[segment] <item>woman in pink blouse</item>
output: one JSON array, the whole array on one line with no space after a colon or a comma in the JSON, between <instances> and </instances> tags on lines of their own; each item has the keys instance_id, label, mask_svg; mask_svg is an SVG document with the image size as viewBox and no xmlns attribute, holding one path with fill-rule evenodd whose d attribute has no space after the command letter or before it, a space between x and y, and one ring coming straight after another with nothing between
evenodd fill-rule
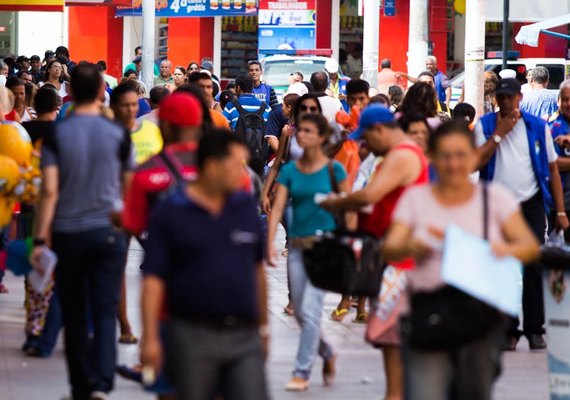
<instances>
[{"instance_id":1,"label":"woman in pink blouse","mask_svg":"<svg viewBox=\"0 0 570 400\"><path fill-rule=\"evenodd\" d=\"M524 220L517 203L505 189L495 184L489 184L486 189L481 185L471 183L469 176L476 161L474 136L465 125L451 122L441 126L429 138L428 151L439 178L437 182L411 188L402 195L394 213L392 224L385 241L384 256L388 259L403 259L411 256L416 259L416 268L408 273L408 293L413 302L414 296L421 294L434 294L445 286L441 277L443 240L446 227L452 224L474 235L481 236L485 229L493 251L497 257L513 256L525 264L537 258L539 250L538 244ZM406 398L410 400L423 399L474 399L483 400L491 398L492 386L500 371L500 355L504 340L504 327L499 317L490 327L473 339L456 346L427 351L403 338L403 349ZM402 314L414 322L414 308L408 305ZM488 202L486 214L483 202L485 189ZM485 213L487 217L486 230L483 223Z\"/></svg>"}]
</instances>

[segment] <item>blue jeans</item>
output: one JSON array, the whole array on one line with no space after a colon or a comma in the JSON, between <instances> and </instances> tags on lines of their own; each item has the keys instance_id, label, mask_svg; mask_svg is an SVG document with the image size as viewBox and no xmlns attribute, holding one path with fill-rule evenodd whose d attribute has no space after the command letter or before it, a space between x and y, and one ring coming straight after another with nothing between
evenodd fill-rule
<instances>
[{"instance_id":1,"label":"blue jeans","mask_svg":"<svg viewBox=\"0 0 570 400\"><path fill-rule=\"evenodd\" d=\"M58 256L58 264L56 268L56 288L60 301L65 331L65 353L73 400L87 400L93 391L109 392L113 389L116 360L116 320L120 294L121 282L127 254L127 239L124 233L109 227L75 233L53 233L53 249ZM89 335L88 320L92 319L93 335Z\"/></svg>"},{"instance_id":2,"label":"blue jeans","mask_svg":"<svg viewBox=\"0 0 570 400\"><path fill-rule=\"evenodd\" d=\"M317 353L325 360L329 359L334 355L332 347L323 339L320 326L321 322L325 292L314 287L310 282L305 270L303 259L303 251L296 247L290 245L288 256L288 272L295 317L301 328L301 335L294 368L293 376L308 379Z\"/></svg>"}]
</instances>

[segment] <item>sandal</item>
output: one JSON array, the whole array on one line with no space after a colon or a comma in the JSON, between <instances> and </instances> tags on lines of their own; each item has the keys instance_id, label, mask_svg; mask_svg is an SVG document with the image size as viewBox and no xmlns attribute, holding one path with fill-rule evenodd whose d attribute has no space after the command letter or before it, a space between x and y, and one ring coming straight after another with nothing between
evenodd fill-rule
<instances>
[{"instance_id":1,"label":"sandal","mask_svg":"<svg viewBox=\"0 0 570 400\"><path fill-rule=\"evenodd\" d=\"M124 344L137 344L139 341L139 339L131 333L127 333L129 334L124 334L120 335L119 342L119 343Z\"/></svg>"},{"instance_id":2,"label":"sandal","mask_svg":"<svg viewBox=\"0 0 570 400\"><path fill-rule=\"evenodd\" d=\"M338 322L341 322L349 311L349 309L345 308L338 309L338 308L334 310L331 315L331 319Z\"/></svg>"},{"instance_id":3,"label":"sandal","mask_svg":"<svg viewBox=\"0 0 570 400\"><path fill-rule=\"evenodd\" d=\"M366 324L368 321L368 313L364 312L362 312L357 315L357 317L353 320L353 324L354 323Z\"/></svg>"}]
</instances>

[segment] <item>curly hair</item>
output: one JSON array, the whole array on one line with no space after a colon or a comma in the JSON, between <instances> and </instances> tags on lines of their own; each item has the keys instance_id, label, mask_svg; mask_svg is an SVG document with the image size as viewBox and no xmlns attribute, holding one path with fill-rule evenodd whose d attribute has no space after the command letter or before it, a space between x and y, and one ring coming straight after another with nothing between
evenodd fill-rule
<instances>
[{"instance_id":1,"label":"curly hair","mask_svg":"<svg viewBox=\"0 0 570 400\"><path fill-rule=\"evenodd\" d=\"M420 114L427 118L435 117L437 114L437 102L435 90L428 83L416 83L407 92L403 100L400 110L404 115L416 113Z\"/></svg>"}]
</instances>

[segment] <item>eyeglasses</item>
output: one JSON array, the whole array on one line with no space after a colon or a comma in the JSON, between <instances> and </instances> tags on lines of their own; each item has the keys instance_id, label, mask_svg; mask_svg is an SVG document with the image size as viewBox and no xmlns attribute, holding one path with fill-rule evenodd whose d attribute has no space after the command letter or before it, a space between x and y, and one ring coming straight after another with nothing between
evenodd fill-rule
<instances>
[{"instance_id":1,"label":"eyeglasses","mask_svg":"<svg viewBox=\"0 0 570 400\"><path fill-rule=\"evenodd\" d=\"M300 108L300 111L306 112L308 111L312 113L317 113L319 110L317 106L312 106L300 105L299 110Z\"/></svg>"},{"instance_id":2,"label":"eyeglasses","mask_svg":"<svg viewBox=\"0 0 570 400\"><path fill-rule=\"evenodd\" d=\"M249 60L248 62L248 66L255 65L259 65L261 68L261 64L260 61L256 60Z\"/></svg>"}]
</instances>

